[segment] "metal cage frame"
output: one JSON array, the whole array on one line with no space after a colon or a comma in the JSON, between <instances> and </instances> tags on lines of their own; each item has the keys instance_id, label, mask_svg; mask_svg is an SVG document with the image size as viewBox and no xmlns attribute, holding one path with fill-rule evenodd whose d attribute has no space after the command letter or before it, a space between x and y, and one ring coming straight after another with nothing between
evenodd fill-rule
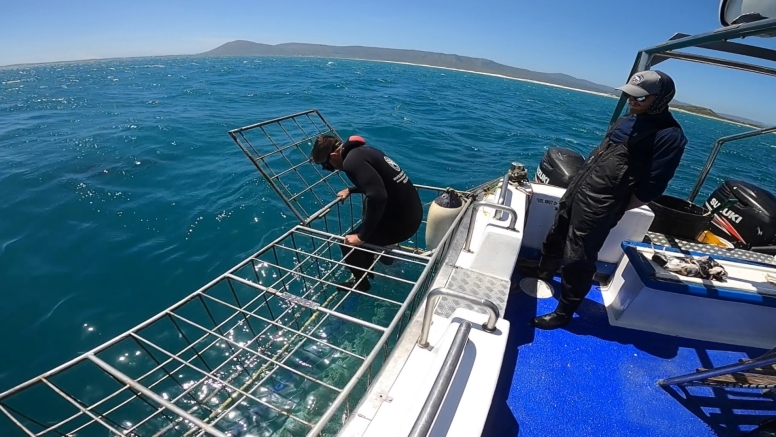
<instances>
[{"instance_id":1,"label":"metal cage frame","mask_svg":"<svg viewBox=\"0 0 776 437\"><path fill-rule=\"evenodd\" d=\"M129 435L138 437L171 435L237 437L248 428L273 423L297 435L331 435L337 431L367 389L429 290L450 243L476 193L496 180L461 193L466 203L436 249L427 251L420 242L422 226L410 243L391 248L363 245L352 250L370 252L374 260L365 273L380 279L379 290L362 291L355 284L339 281L346 266L343 235L359 224L360 206L352 198L342 203L335 198L338 187L346 184L339 171L324 175L309 161L307 148L317 134L339 135L315 109L229 131L230 135L300 222L247 258L185 298L132 329L67 362L0 395L0 415L27 436ZM321 404L311 407L283 392L285 386L300 385L320 394ZM445 188L415 185L427 205ZM403 266L399 272L378 268L386 259ZM368 350L358 350L351 345L356 337ZM354 307L373 315L368 320L356 313Z\"/></svg>"}]
</instances>

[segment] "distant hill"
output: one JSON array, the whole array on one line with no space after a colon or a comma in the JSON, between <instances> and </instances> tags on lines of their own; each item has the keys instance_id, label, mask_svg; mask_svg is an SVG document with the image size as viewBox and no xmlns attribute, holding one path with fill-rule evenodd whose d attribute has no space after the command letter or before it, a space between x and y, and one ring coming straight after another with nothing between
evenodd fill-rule
<instances>
[{"instance_id":1,"label":"distant hill","mask_svg":"<svg viewBox=\"0 0 776 437\"><path fill-rule=\"evenodd\" d=\"M765 127L765 124L761 122L745 118L733 115L728 114L718 113L718 115L724 118L739 122L745 124L761 127Z\"/></svg>"},{"instance_id":2,"label":"distant hill","mask_svg":"<svg viewBox=\"0 0 776 437\"><path fill-rule=\"evenodd\" d=\"M695 113L701 115L718 118L725 118L721 116L721 115L710 109L689 104L676 102L672 102L671 107L682 110Z\"/></svg>"},{"instance_id":3,"label":"distant hill","mask_svg":"<svg viewBox=\"0 0 776 437\"><path fill-rule=\"evenodd\" d=\"M341 58L408 63L463 70L482 73L496 74L518 79L537 81L587 91L619 96L620 92L613 87L603 85L561 73L544 73L503 65L487 59L414 50L380 48L359 46L335 46L299 43L290 43L271 45L242 40L237 40L222 45L214 49L195 56L297 56L331 58ZM762 123L730 115L719 114L710 109L675 101L671 106L678 109L724 120L761 127Z\"/></svg>"},{"instance_id":4,"label":"distant hill","mask_svg":"<svg viewBox=\"0 0 776 437\"><path fill-rule=\"evenodd\" d=\"M615 95L616 90L612 87L598 84L561 73L544 73L503 65L487 59L413 50L378 48L358 46L333 46L313 44L293 43L270 45L240 40L227 43L213 50L203 53L197 56L301 56L357 59L409 63L502 75L514 78L538 81L590 91Z\"/></svg>"},{"instance_id":5,"label":"distant hill","mask_svg":"<svg viewBox=\"0 0 776 437\"><path fill-rule=\"evenodd\" d=\"M693 113L710 117L742 124L757 128L765 126L763 123L751 120L741 117L718 113L708 108L673 101L670 106L673 108L682 110Z\"/></svg>"}]
</instances>

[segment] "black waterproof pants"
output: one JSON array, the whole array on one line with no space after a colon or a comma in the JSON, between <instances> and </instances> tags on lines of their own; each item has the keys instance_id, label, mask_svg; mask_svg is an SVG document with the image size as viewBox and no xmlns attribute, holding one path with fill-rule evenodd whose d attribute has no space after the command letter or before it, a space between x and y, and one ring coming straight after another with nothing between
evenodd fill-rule
<instances>
[{"instance_id":1,"label":"black waterproof pants","mask_svg":"<svg viewBox=\"0 0 776 437\"><path fill-rule=\"evenodd\" d=\"M367 240L366 243L378 246L388 246L400 243L414 236L421 224L422 216L415 220L404 220L405 224L389 219L385 219L379 223L377 228ZM367 249L358 249L348 245L340 245L343 255L343 262L347 265L357 283L362 278L375 261L376 254ZM353 233L359 233L358 229Z\"/></svg>"},{"instance_id":2,"label":"black waterproof pants","mask_svg":"<svg viewBox=\"0 0 776 437\"><path fill-rule=\"evenodd\" d=\"M612 228L617 223L611 218L601 218L592 220L586 216L584 208L580 207L574 207L574 197L567 198L560 201L554 222L543 244L540 268L545 271L554 271L563 263L561 286L562 292L558 310L570 315L577 310L582 301L589 291L596 271L596 263L599 252Z\"/></svg>"}]
</instances>

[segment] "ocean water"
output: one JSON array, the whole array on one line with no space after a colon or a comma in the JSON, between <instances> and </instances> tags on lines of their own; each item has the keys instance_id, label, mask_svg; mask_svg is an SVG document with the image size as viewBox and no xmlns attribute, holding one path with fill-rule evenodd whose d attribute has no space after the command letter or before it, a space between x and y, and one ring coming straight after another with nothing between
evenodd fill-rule
<instances>
[{"instance_id":1,"label":"ocean water","mask_svg":"<svg viewBox=\"0 0 776 437\"><path fill-rule=\"evenodd\" d=\"M610 98L541 85L469 73L388 63L302 58L178 58L99 61L5 69L0 70L0 360L0 392L48 370L120 334L186 296L282 233L296 222L228 135L227 130L316 107L342 136L358 134L390 154L416 183L464 188L501 176L512 160L525 163L533 174L545 149L556 144L587 154L601 139L616 101ZM721 153L697 201L702 201L725 178L740 178L776 192L776 177L769 168L776 155L776 137L770 135L730 144ZM689 138L688 149L667 194L687 196L716 138L745 131L749 128L683 113L675 114Z\"/></svg>"}]
</instances>

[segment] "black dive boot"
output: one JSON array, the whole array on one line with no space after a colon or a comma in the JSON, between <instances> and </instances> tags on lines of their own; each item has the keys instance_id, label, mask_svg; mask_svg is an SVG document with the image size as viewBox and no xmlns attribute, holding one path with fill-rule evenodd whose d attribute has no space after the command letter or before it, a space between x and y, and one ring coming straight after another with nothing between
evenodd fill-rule
<instances>
[{"instance_id":1,"label":"black dive boot","mask_svg":"<svg viewBox=\"0 0 776 437\"><path fill-rule=\"evenodd\" d=\"M532 321L531 324L537 328L545 330L553 330L567 325L572 321L574 313L581 303L582 299L565 299L562 297L554 311L544 315L535 317Z\"/></svg>"},{"instance_id":2,"label":"black dive boot","mask_svg":"<svg viewBox=\"0 0 776 437\"><path fill-rule=\"evenodd\" d=\"M557 309L554 311L544 315L535 317L532 321L532 325L539 329L548 330L553 330L567 325L573 320L573 312L569 313Z\"/></svg>"},{"instance_id":3,"label":"black dive boot","mask_svg":"<svg viewBox=\"0 0 776 437\"><path fill-rule=\"evenodd\" d=\"M354 289L359 291L366 292L371 289L371 285L367 277L362 276L360 280L356 280L352 275L348 280L336 283L335 286L346 289Z\"/></svg>"},{"instance_id":4,"label":"black dive boot","mask_svg":"<svg viewBox=\"0 0 776 437\"><path fill-rule=\"evenodd\" d=\"M386 253L390 253L391 250L396 248L399 244L395 244L386 246L385 247L389 250L378 256L378 260L383 264L389 266L393 264L395 260L396 259L391 256L386 256Z\"/></svg>"}]
</instances>

